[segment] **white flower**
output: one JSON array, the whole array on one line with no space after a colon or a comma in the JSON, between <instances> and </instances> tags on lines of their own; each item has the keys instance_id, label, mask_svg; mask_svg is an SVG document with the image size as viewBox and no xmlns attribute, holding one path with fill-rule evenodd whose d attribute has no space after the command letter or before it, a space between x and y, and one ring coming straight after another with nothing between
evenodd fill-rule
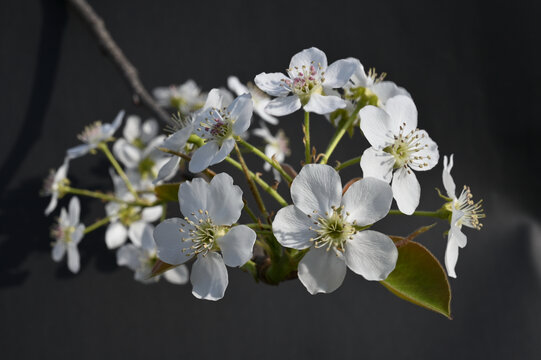
<instances>
[{"instance_id":1,"label":"white flower","mask_svg":"<svg viewBox=\"0 0 541 360\"><path fill-rule=\"evenodd\" d=\"M482 207L482 199L475 204L469 187L465 186L457 199L455 191L456 187L453 179L450 173L453 166L453 155L451 155L449 163L446 155L443 162L444 168L442 175L443 183L448 196L452 200L447 206L452 213L445 257L445 264L449 276L456 278L455 268L458 258L459 248L465 247L467 243L467 239L466 235L462 233L461 228L465 226L479 230L483 227L479 220L485 217Z\"/></svg>"},{"instance_id":2,"label":"white flower","mask_svg":"<svg viewBox=\"0 0 541 360\"><path fill-rule=\"evenodd\" d=\"M278 124L278 119L271 115L266 112L265 108L271 100L269 96L268 96L256 86L251 83L245 85L240 82L238 78L234 76L231 76L227 79L228 87L238 96L245 94L251 94L253 103L254 112L265 121L271 124L276 125Z\"/></svg>"},{"instance_id":3,"label":"white flower","mask_svg":"<svg viewBox=\"0 0 541 360\"><path fill-rule=\"evenodd\" d=\"M417 110L411 98L400 95L387 100L384 110L374 106L366 106L359 111L361 120L360 127L369 142L372 146L364 151L360 163L365 177L374 177L392 183L393 195L401 212L409 215L413 213L419 204L420 194L420 185L413 171L425 171L433 168L439 160L439 155L436 143L430 138L426 131L417 129Z\"/></svg>"},{"instance_id":4,"label":"white flower","mask_svg":"<svg viewBox=\"0 0 541 360\"><path fill-rule=\"evenodd\" d=\"M206 94L202 93L201 90L194 81L190 79L180 86L158 87L153 90L153 94L159 105L166 107L170 107L178 109L183 115L186 115L201 108L205 101Z\"/></svg>"},{"instance_id":5,"label":"white flower","mask_svg":"<svg viewBox=\"0 0 541 360\"><path fill-rule=\"evenodd\" d=\"M378 100L378 106L383 106L387 101L389 99L395 96L402 95L409 97L411 97L409 93L404 88L397 86L394 82L388 81L383 81L385 74L384 73L378 77L373 68L369 70L368 74L366 74L363 66L358 59L353 58L349 58L355 65L355 70L348 83L343 87L346 89L356 88L360 87L365 88L365 90L369 95L373 94L377 96Z\"/></svg>"},{"instance_id":6,"label":"white flower","mask_svg":"<svg viewBox=\"0 0 541 360\"><path fill-rule=\"evenodd\" d=\"M253 110L251 95L245 94L238 97L229 105L224 102L224 97L219 89L214 89L209 92L207 100L203 108L195 117L194 123L195 133L205 140L205 144L195 151L189 164L189 168L190 172L195 173L201 172L209 166L216 164L224 160L226 156L230 153L235 145L235 136L240 136L249 128Z\"/></svg>"},{"instance_id":7,"label":"white flower","mask_svg":"<svg viewBox=\"0 0 541 360\"><path fill-rule=\"evenodd\" d=\"M161 217L163 209L161 205L142 208L138 206L132 206L124 203L114 202L108 202L105 207L106 213L111 219L106 231L105 238L106 244L109 249L117 248L124 244L128 238L136 245L140 248L141 244L142 235L148 223L156 221ZM115 197L128 202L134 200L133 196L127 189L122 179L111 170L111 175L115 190ZM141 186L137 179L130 179L137 191ZM155 200L155 196L150 194L147 199L151 201Z\"/></svg>"},{"instance_id":8,"label":"white flower","mask_svg":"<svg viewBox=\"0 0 541 360\"><path fill-rule=\"evenodd\" d=\"M88 126L84 130L78 137L84 144L76 146L67 150L67 156L71 159L80 157L95 149L100 143L109 140L121 124L124 113L122 109L117 115L113 122L110 124L108 123L102 124L100 120Z\"/></svg>"},{"instance_id":9,"label":"white flower","mask_svg":"<svg viewBox=\"0 0 541 360\"><path fill-rule=\"evenodd\" d=\"M67 213L65 208L62 208L58 223L51 232L51 236L57 240L53 243L52 254L52 258L55 262L59 262L67 252L67 262L69 270L74 273L78 272L80 268L80 258L77 246L83 237L85 228L85 226L79 222L80 214L80 203L78 197L73 197L70 201L69 206L69 210Z\"/></svg>"},{"instance_id":10,"label":"white flower","mask_svg":"<svg viewBox=\"0 0 541 360\"><path fill-rule=\"evenodd\" d=\"M285 157L290 155L289 143L289 139L285 135L284 131L280 129L274 137L264 123L260 123L261 128L254 129L253 133L257 136L262 137L267 144L265 147L265 155L270 158L274 158L278 163L282 163L285 159ZM277 170L273 169L273 173L276 181L281 181L281 176ZM267 171L271 170L271 166L268 162L264 162L264 170Z\"/></svg>"},{"instance_id":11,"label":"white flower","mask_svg":"<svg viewBox=\"0 0 541 360\"><path fill-rule=\"evenodd\" d=\"M157 136L159 127L155 119L150 119L142 123L140 118L136 116L128 116L123 132L124 137L117 140L113 146L113 153L123 164L128 170L140 172L141 177L146 178L155 179L158 174L158 170L168 161L168 157L156 148L163 143L165 136Z\"/></svg>"},{"instance_id":12,"label":"white flower","mask_svg":"<svg viewBox=\"0 0 541 360\"><path fill-rule=\"evenodd\" d=\"M184 127L172 134L167 138L163 142L160 147L182 153L193 130L193 127L191 123L185 123ZM172 178L177 172L180 161L180 157L173 155L165 155L166 162L162 165L154 182L155 183Z\"/></svg>"},{"instance_id":13,"label":"white flower","mask_svg":"<svg viewBox=\"0 0 541 360\"><path fill-rule=\"evenodd\" d=\"M285 247L301 250L310 249L298 264L298 275L300 280L311 294L332 292L341 285L345 276L347 267L368 280L384 280L395 268L398 252L392 240L387 235L374 231L361 229L385 217L389 211L392 200L392 191L388 184L380 180L372 178L365 178L352 184L343 196L340 176L331 166L318 164L305 165L291 184L291 196L294 204L279 210L272 225L274 234L279 243Z\"/></svg>"},{"instance_id":14,"label":"white flower","mask_svg":"<svg viewBox=\"0 0 541 360\"><path fill-rule=\"evenodd\" d=\"M51 196L50 201L45 211L45 215L49 215L56 207L58 202L58 198L60 194L60 188L64 185L68 183L67 175L69 164L69 158L66 157L62 165L55 171L51 169L49 176L45 179L42 191L42 196Z\"/></svg>"},{"instance_id":15,"label":"white flower","mask_svg":"<svg viewBox=\"0 0 541 360\"><path fill-rule=\"evenodd\" d=\"M134 279L145 284L157 282L160 278L160 276L151 277L152 270L157 260L156 247L153 237L154 226L146 224L143 230L140 234L140 240L141 246L139 247L133 244L128 244L124 245L118 249L116 254L118 266L125 266L134 271ZM163 274L166 280L175 284L186 284L190 278L186 265L182 265L167 271Z\"/></svg>"},{"instance_id":16,"label":"white flower","mask_svg":"<svg viewBox=\"0 0 541 360\"><path fill-rule=\"evenodd\" d=\"M167 219L156 227L154 235L158 250L158 257L167 264L180 265L192 258L196 258L191 271L190 279L193 286L193 295L198 298L210 300L217 300L222 298L228 284L228 275L225 266L236 267L243 265L251 258L256 236L255 232L246 226L242 225L232 226L239 218L243 207L242 192L239 187L233 184L233 180L228 174L223 173L216 175L209 184L201 178L197 178L190 182L183 182L179 188L179 200L181 212L185 215L185 219L177 218Z\"/></svg>"},{"instance_id":17,"label":"white flower","mask_svg":"<svg viewBox=\"0 0 541 360\"><path fill-rule=\"evenodd\" d=\"M338 96L329 95L325 92L335 88L340 88L346 84L355 70L355 64L347 59L339 60L327 67L327 57L323 51L313 47L304 50L293 56L287 70L288 76L281 73L261 73L255 77L255 83L262 90L270 95L279 97L270 102L265 109L270 115L281 116L291 114L303 106L305 111L320 114L328 114L337 109L346 107L346 102Z\"/></svg>"}]
</instances>

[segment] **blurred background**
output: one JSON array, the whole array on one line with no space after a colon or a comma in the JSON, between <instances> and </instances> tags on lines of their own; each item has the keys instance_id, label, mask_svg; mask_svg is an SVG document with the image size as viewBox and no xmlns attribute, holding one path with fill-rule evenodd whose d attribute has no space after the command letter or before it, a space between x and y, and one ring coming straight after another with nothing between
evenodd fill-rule
<instances>
[{"instance_id":1,"label":"blurred background","mask_svg":"<svg viewBox=\"0 0 541 360\"><path fill-rule=\"evenodd\" d=\"M453 321L403 301L378 284L349 273L342 287L330 295L310 296L298 281L290 281L275 287L254 283L250 276L237 269L229 270L230 282L225 298L217 303L196 300L191 294L191 286L176 286L163 282L146 286L134 281L131 270L116 267L115 253L106 249L103 230L92 233L80 245L82 268L78 275L71 274L64 264L51 261L49 231L54 218L42 215L49 199L37 197L45 175L62 163L66 149L77 144L76 134L87 124L99 119L110 122L121 108L147 119L152 113L133 104L130 90L108 57L103 56L86 24L61 0L0 2L0 81L2 85L0 145L0 340L3 355L11 359L65 358L90 359L129 358L218 358L287 359L321 358L484 359L538 359L541 355L541 249L539 173L541 153L539 142L540 51L540 3L536 1L355 1L310 2L250 1L90 1L137 70L147 89L194 80L205 90L226 85L228 75L237 75L244 83L260 72L284 71L294 53L313 45L325 51L330 62L353 55L410 92L419 110L419 124L439 145L440 155L455 153L454 177L458 187L469 184L476 199L484 198L487 217L481 232L466 228L469 244L461 250L457 269L458 279L451 279ZM96 157L72 161L69 175L77 186L107 190L111 185L104 160ZM441 187L441 163L431 171L417 175L423 188L420 209L433 210L442 205L433 187ZM290 136L293 155L286 161L298 168L302 157L301 112L281 119L280 125ZM388 234L405 235L432 220L395 217L381 222L377 227ZM446 225L442 223L419 239L443 262ZM323 117L312 117L312 143L323 152L333 129ZM332 160L356 157L368 144L358 138L343 140ZM83 201L82 221L88 224L103 216L103 203ZM360 175L360 169L354 165L342 173L342 180ZM259 159L248 157L249 166L261 166ZM242 176L234 180L245 188Z\"/></svg>"}]
</instances>

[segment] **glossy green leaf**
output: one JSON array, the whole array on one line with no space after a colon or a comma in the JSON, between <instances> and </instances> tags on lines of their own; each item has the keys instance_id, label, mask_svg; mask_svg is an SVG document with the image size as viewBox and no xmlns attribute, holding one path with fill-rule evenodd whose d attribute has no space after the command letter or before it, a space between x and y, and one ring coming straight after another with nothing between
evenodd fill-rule
<instances>
[{"instance_id":1,"label":"glossy green leaf","mask_svg":"<svg viewBox=\"0 0 541 360\"><path fill-rule=\"evenodd\" d=\"M451 319L450 300L451 302L451 291L447 276L442 266L432 253L422 245L416 242L411 241L407 241L398 248L399 254L395 270L385 280L381 282L385 287L400 298L441 314Z\"/></svg>"},{"instance_id":2,"label":"glossy green leaf","mask_svg":"<svg viewBox=\"0 0 541 360\"><path fill-rule=\"evenodd\" d=\"M161 200L167 201L170 202L178 202L178 192L180 184L181 183L169 183L165 184L159 185L155 187L155 193L157 197Z\"/></svg>"}]
</instances>

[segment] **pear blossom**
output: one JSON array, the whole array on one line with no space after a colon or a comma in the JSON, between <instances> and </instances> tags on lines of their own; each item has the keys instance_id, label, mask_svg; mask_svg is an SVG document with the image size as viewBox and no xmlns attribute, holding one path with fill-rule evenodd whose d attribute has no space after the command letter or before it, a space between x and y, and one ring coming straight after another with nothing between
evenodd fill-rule
<instances>
[{"instance_id":1,"label":"pear blossom","mask_svg":"<svg viewBox=\"0 0 541 360\"><path fill-rule=\"evenodd\" d=\"M52 245L52 259L56 262L60 262L67 252L67 264L70 271L74 273L78 272L80 268L80 258L78 250L78 245L83 238L85 226L79 222L80 214L80 203L78 197L72 197L69 203L69 211L62 207L58 223L51 232L51 236L56 240Z\"/></svg>"},{"instance_id":2,"label":"pear blossom","mask_svg":"<svg viewBox=\"0 0 541 360\"><path fill-rule=\"evenodd\" d=\"M392 240L384 234L364 228L383 218L388 214L392 200L392 190L386 182L373 178L365 178L353 183L343 195L340 176L331 166L319 164L310 164L304 166L292 183L291 188L291 195L294 205L290 205L279 210L272 224L273 232L277 240L282 246L300 250L309 249L298 265L298 278L311 294L333 292L343 283L347 268L369 280L384 280L395 268L398 252Z\"/></svg>"},{"instance_id":3,"label":"pear blossom","mask_svg":"<svg viewBox=\"0 0 541 360\"><path fill-rule=\"evenodd\" d=\"M110 218L110 222L106 230L105 238L106 244L109 249L114 249L119 247L125 243L128 238L134 244L140 247L143 236L147 224L158 220L162 216L163 209L161 205L142 208L140 207L118 202L110 202L105 205L106 214ZM128 190L122 179L112 171L110 171L115 191L115 197L123 201L128 202L133 201L134 197ZM142 187L137 179L130 179L136 190ZM151 201L155 201L155 196L151 194L147 194L147 200Z\"/></svg>"},{"instance_id":4,"label":"pear blossom","mask_svg":"<svg viewBox=\"0 0 541 360\"><path fill-rule=\"evenodd\" d=\"M194 81L190 79L183 84L176 86L172 85L168 87L158 87L153 90L153 94L159 105L166 107L176 108L181 114L186 115L201 108L205 101L206 94L201 92L201 90Z\"/></svg>"},{"instance_id":5,"label":"pear blossom","mask_svg":"<svg viewBox=\"0 0 541 360\"><path fill-rule=\"evenodd\" d=\"M187 141L192 133L193 127L191 122L186 122L184 127L172 134L164 140L160 147L168 149L177 152L183 152L186 145ZM180 161L180 157L173 155L169 155L165 153L165 161L161 167L154 182L155 183L172 178L177 172Z\"/></svg>"},{"instance_id":6,"label":"pear blossom","mask_svg":"<svg viewBox=\"0 0 541 360\"><path fill-rule=\"evenodd\" d=\"M444 169L442 175L443 184L447 194L452 201L446 205L452 213L451 218L446 251L445 254L445 264L449 276L456 278L455 267L458 259L459 249L465 247L467 243L467 237L461 230L463 225L464 226L479 230L483 227L479 220L485 217L482 207L482 199L476 203L472 200L473 196L469 187L465 186L459 196L456 198L456 186L451 175L451 170L453 166L453 155L451 155L449 161L446 155L443 162Z\"/></svg>"},{"instance_id":7,"label":"pear blossom","mask_svg":"<svg viewBox=\"0 0 541 360\"><path fill-rule=\"evenodd\" d=\"M259 128L253 130L254 135L261 137L266 143L265 150L265 155L270 158L272 158L279 163L282 163L285 159L285 157L290 155L289 143L289 139L285 135L285 133L281 128L274 137L267 126L263 123L261 123ZM271 166L268 162L264 162L263 167L265 171L270 171L272 168L275 180L280 182L281 178L280 173L271 167Z\"/></svg>"},{"instance_id":8,"label":"pear blossom","mask_svg":"<svg viewBox=\"0 0 541 360\"><path fill-rule=\"evenodd\" d=\"M139 233L140 239L140 246L129 244L124 245L118 249L116 254L118 266L125 266L134 271L134 279L140 282L147 284L157 282L161 276L157 276L151 277L152 270L157 260L157 252L155 243L153 237L154 226L150 224L145 224L143 231ZM174 284L186 284L190 278L186 265L182 265L167 271L162 275L165 279Z\"/></svg>"},{"instance_id":9,"label":"pear blossom","mask_svg":"<svg viewBox=\"0 0 541 360\"><path fill-rule=\"evenodd\" d=\"M278 125L278 119L271 115L266 112L265 108L272 99L268 96L256 86L250 82L246 85L242 84L237 77L231 76L227 78L228 87L238 96L245 94L251 94L252 98L254 111L260 118L269 123L274 125Z\"/></svg>"},{"instance_id":10,"label":"pear blossom","mask_svg":"<svg viewBox=\"0 0 541 360\"><path fill-rule=\"evenodd\" d=\"M378 178L392 184L393 196L397 203L399 209L402 213L411 215L418 206L420 198L420 185L413 171L424 171L432 169L437 163L439 159L439 152L436 144L425 131L417 129L417 110L411 98L402 95L398 95L388 100L384 109L369 105L361 109L359 113L361 119L360 127L371 146L364 151L360 163L364 176Z\"/></svg>"},{"instance_id":11,"label":"pear blossom","mask_svg":"<svg viewBox=\"0 0 541 360\"><path fill-rule=\"evenodd\" d=\"M113 145L113 153L124 166L130 171L136 171L144 178L149 178L152 180L156 178L159 170L168 160L167 156L156 148L163 143L165 136L162 135L158 136L159 125L155 119L149 119L142 123L138 116L129 116L126 121L126 124L123 131L123 138L119 138Z\"/></svg>"},{"instance_id":12,"label":"pear blossom","mask_svg":"<svg viewBox=\"0 0 541 360\"><path fill-rule=\"evenodd\" d=\"M109 140L120 126L125 112L122 110L117 115L113 122L102 124L101 121L97 121L86 127L82 133L77 138L85 144L79 145L71 148L67 150L67 156L71 159L80 157L92 151L102 142Z\"/></svg>"},{"instance_id":13,"label":"pear blossom","mask_svg":"<svg viewBox=\"0 0 541 360\"><path fill-rule=\"evenodd\" d=\"M225 103L225 98L221 91L217 89L213 89L209 93L207 100L202 110L196 114L194 121L194 133L205 140L205 144L195 151L189 164L189 168L190 172L195 173L201 172L209 166L222 162L232 150L235 145L235 136L241 136L249 128L253 110L253 106L250 94L245 94L238 97L230 104Z\"/></svg>"},{"instance_id":14,"label":"pear blossom","mask_svg":"<svg viewBox=\"0 0 541 360\"><path fill-rule=\"evenodd\" d=\"M158 225L153 233L157 246L159 259L168 264L177 265L183 264L192 258L196 259L191 271L190 280L193 287L193 295L198 298L209 300L217 300L223 297L228 284L228 275L225 265L232 267L241 266L251 259L256 236L253 230L243 225L231 226L239 219L244 204L242 198L242 190L237 186L233 184L233 179L227 173L219 173L208 183L200 178L180 184L178 195L181 211L185 218L169 218Z\"/></svg>"},{"instance_id":15,"label":"pear blossom","mask_svg":"<svg viewBox=\"0 0 541 360\"><path fill-rule=\"evenodd\" d=\"M383 106L387 101L389 99L395 96L401 95L411 97L408 91L402 87L397 86L393 81L384 81L386 74L384 73L378 76L374 69L370 69L366 74L364 67L358 59L354 58L349 58L355 65L355 70L348 83L343 87L347 90L361 87L365 89L365 95L376 95L378 100L378 106Z\"/></svg>"},{"instance_id":16,"label":"pear blossom","mask_svg":"<svg viewBox=\"0 0 541 360\"><path fill-rule=\"evenodd\" d=\"M51 196L50 202L45 210L45 215L48 215L53 212L57 205L60 194L60 188L68 183L67 174L69 166L69 159L70 158L66 157L62 165L55 171L51 169L49 176L45 179L43 187L41 194L44 196Z\"/></svg>"},{"instance_id":17,"label":"pear blossom","mask_svg":"<svg viewBox=\"0 0 541 360\"><path fill-rule=\"evenodd\" d=\"M348 59L339 60L328 66L326 54L317 48L313 47L304 50L293 56L287 71L287 76L281 73L261 73L255 77L255 83L261 90L277 98L271 101L265 108L266 112L272 115L281 116L290 114L303 107L305 111L320 114L327 114L341 108L345 108L348 103L339 96L328 94L332 89L343 87L351 77L355 69L355 64Z\"/></svg>"}]
</instances>

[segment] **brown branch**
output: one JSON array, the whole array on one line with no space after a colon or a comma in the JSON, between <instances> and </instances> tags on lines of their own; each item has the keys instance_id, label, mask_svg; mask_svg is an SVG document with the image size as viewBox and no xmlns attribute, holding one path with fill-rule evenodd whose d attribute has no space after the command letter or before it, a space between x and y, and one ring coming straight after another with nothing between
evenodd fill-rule
<instances>
[{"instance_id":1,"label":"brown branch","mask_svg":"<svg viewBox=\"0 0 541 360\"><path fill-rule=\"evenodd\" d=\"M159 118L164 121L171 124L172 122L169 115L157 104L143 85L138 75L137 70L127 58L113 39L105 26L104 22L96 13L86 0L66 0L89 26L92 32L98 40L105 53L109 56L120 71L136 96L136 103L139 102L145 106Z\"/></svg>"}]
</instances>

